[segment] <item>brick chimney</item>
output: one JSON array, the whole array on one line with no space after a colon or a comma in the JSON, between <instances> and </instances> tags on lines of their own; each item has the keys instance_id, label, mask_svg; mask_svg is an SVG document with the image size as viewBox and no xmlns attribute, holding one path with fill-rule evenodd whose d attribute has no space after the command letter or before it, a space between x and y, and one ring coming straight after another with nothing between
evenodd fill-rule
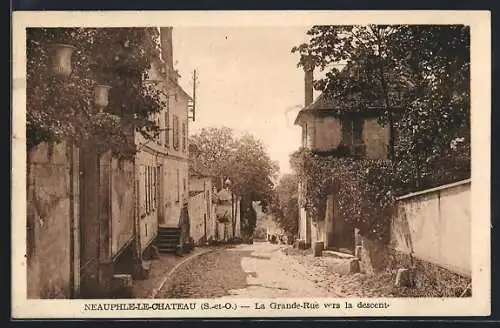
<instances>
[{"instance_id":1,"label":"brick chimney","mask_svg":"<svg viewBox=\"0 0 500 328\"><path fill-rule=\"evenodd\" d=\"M163 61L165 62L168 74L174 77L173 70L173 54L172 37L172 33L173 27L160 27L160 41L162 57Z\"/></svg>"},{"instance_id":2,"label":"brick chimney","mask_svg":"<svg viewBox=\"0 0 500 328\"><path fill-rule=\"evenodd\" d=\"M304 66L305 76L304 83L305 81L305 99L304 106L306 106L310 105L313 101L313 66L309 65Z\"/></svg>"}]
</instances>

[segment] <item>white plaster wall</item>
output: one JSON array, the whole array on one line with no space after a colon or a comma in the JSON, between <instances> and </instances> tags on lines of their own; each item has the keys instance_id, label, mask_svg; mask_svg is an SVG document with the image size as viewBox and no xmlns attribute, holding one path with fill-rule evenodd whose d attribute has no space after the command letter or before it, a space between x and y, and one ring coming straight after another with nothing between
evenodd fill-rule
<instances>
[{"instance_id":1,"label":"white plaster wall","mask_svg":"<svg viewBox=\"0 0 500 328\"><path fill-rule=\"evenodd\" d=\"M190 222L190 235L194 240L196 244L200 243L203 238L205 234L205 221L204 219L207 214L206 207L206 201L204 192L202 192L197 195L190 197L189 200L188 206ZM209 221L207 224L207 236L209 232ZM208 216L206 220L208 221Z\"/></svg>"},{"instance_id":2,"label":"white plaster wall","mask_svg":"<svg viewBox=\"0 0 500 328\"><path fill-rule=\"evenodd\" d=\"M337 117L315 117L313 124L308 132L313 133L312 142L313 148L318 150L325 151L330 150L336 148L340 144L342 136L341 131L342 133L340 121Z\"/></svg>"},{"instance_id":3,"label":"white plaster wall","mask_svg":"<svg viewBox=\"0 0 500 328\"><path fill-rule=\"evenodd\" d=\"M404 253L413 252L415 257L438 265L460 274L471 275L471 244L470 183L467 183L432 191L419 195L399 200L397 214L393 218L391 228L391 244L393 248Z\"/></svg>"}]
</instances>

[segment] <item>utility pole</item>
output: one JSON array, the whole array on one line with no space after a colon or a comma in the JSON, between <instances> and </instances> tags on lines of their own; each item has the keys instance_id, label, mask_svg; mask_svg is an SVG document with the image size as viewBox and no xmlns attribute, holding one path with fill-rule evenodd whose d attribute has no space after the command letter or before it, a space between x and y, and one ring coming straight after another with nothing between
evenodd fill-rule
<instances>
[{"instance_id":1,"label":"utility pole","mask_svg":"<svg viewBox=\"0 0 500 328\"><path fill-rule=\"evenodd\" d=\"M196 116L196 97L197 79L197 73L196 68L193 72L193 95L192 110L192 114L191 118L194 123Z\"/></svg>"}]
</instances>

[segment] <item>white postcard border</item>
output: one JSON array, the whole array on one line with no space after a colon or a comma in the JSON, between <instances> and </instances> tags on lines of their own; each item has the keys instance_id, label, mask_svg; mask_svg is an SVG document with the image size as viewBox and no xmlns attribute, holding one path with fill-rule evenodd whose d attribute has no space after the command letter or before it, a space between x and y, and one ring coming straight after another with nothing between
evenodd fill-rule
<instances>
[{"instance_id":1,"label":"white postcard border","mask_svg":"<svg viewBox=\"0 0 500 328\"><path fill-rule=\"evenodd\" d=\"M229 12L213 11L167 12L163 11L147 12L103 12L13 12L13 40L12 149L12 229L11 233L12 255L12 317L17 318L84 318L219 317L273 317L400 316L488 316L491 310L490 237L490 160L491 58L490 11L275 11ZM472 297L460 299L445 298L335 299L266 300L224 299L196 300L180 300L181 304L196 302L198 310L115 310L111 311L99 310L85 310L85 304L138 304L173 303L177 300L26 300L26 261L25 257L26 241L26 129L25 125L26 91L25 87L26 67L26 27L59 27L82 26L90 27L147 26L305 26L325 24L358 24L362 23L385 24L465 24L471 27L471 102L472 146L472 209L473 217L471 245L472 273ZM269 308L271 303L292 303L296 301L321 304L318 310L277 310ZM240 307L235 310L200 310L203 303L214 304L233 304ZM390 304L386 309L367 309L355 307L360 301ZM325 309L323 303L336 302L342 304L347 301L354 304L353 309ZM254 309L255 303L268 304L265 310ZM249 304L251 308L240 308Z\"/></svg>"}]
</instances>

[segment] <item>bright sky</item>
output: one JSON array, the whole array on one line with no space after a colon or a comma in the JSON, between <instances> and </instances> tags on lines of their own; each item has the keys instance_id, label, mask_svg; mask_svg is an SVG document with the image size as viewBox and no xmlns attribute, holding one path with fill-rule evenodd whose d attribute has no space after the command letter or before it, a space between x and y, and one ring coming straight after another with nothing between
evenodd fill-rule
<instances>
[{"instance_id":1,"label":"bright sky","mask_svg":"<svg viewBox=\"0 0 500 328\"><path fill-rule=\"evenodd\" d=\"M194 133L203 127L220 126L227 126L238 132L248 131L264 142L272 159L279 161L281 173L290 172L289 161L289 154L298 149L300 142L300 129L293 122L304 101L304 78L303 71L297 67L298 55L290 52L291 48L307 40L307 27L218 27L199 28L173 27L173 44L174 62L181 75L180 83L188 93L192 94L192 79L193 69L197 70L198 77L196 122L190 124L190 132Z\"/></svg>"}]
</instances>

